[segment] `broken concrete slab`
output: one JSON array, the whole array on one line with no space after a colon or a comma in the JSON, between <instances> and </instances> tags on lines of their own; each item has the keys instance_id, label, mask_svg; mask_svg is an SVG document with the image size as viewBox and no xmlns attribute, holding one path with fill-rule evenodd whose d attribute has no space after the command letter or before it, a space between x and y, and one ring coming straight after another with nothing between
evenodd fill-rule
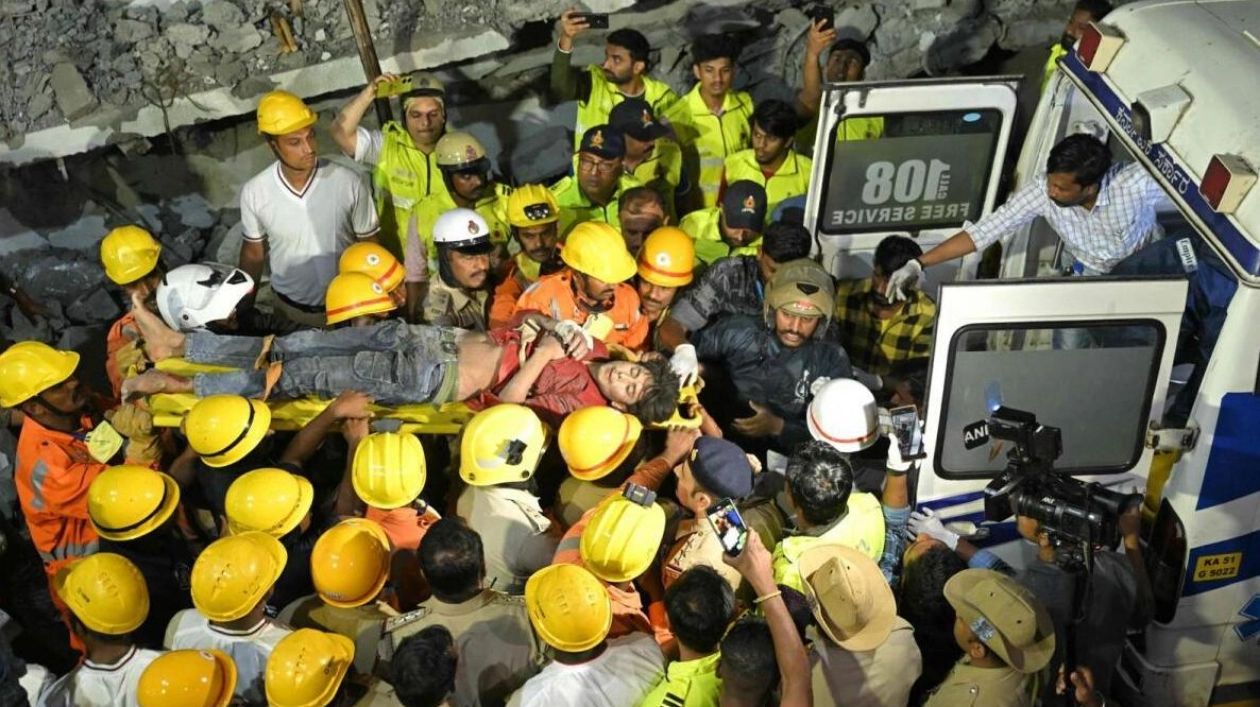
<instances>
[{"instance_id":1,"label":"broken concrete slab","mask_svg":"<svg viewBox=\"0 0 1260 707\"><path fill-rule=\"evenodd\" d=\"M210 0L203 3L201 15L202 21L213 28L220 31L227 30L242 25L245 21L244 12L235 4L226 0Z\"/></svg>"},{"instance_id":2,"label":"broken concrete slab","mask_svg":"<svg viewBox=\"0 0 1260 707\"><path fill-rule=\"evenodd\" d=\"M154 34L154 29L149 23L137 20L124 18L119 20L115 23L114 30L114 37L116 41L123 43L133 43L141 41L150 37Z\"/></svg>"},{"instance_id":3,"label":"broken concrete slab","mask_svg":"<svg viewBox=\"0 0 1260 707\"><path fill-rule=\"evenodd\" d=\"M67 120L75 120L86 115L99 103L76 66L69 62L61 62L54 67L50 80L58 107Z\"/></svg>"},{"instance_id":4,"label":"broken concrete slab","mask_svg":"<svg viewBox=\"0 0 1260 707\"><path fill-rule=\"evenodd\" d=\"M118 303L108 291L102 286L89 290L73 300L66 308L65 312L67 320L79 324L90 324L108 322L112 321L122 314L122 310Z\"/></svg>"},{"instance_id":5,"label":"broken concrete slab","mask_svg":"<svg viewBox=\"0 0 1260 707\"><path fill-rule=\"evenodd\" d=\"M108 231L105 225L105 216L98 214L90 214L81 218L65 228L48 234L48 243L54 247L80 251L89 251L95 248L104 237Z\"/></svg>"}]
</instances>

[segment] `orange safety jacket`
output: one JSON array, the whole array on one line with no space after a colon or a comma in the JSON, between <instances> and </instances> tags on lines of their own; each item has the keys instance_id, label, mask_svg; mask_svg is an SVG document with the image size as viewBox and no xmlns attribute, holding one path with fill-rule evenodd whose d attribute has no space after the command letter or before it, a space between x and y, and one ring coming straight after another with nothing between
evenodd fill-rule
<instances>
[{"instance_id":1,"label":"orange safety jacket","mask_svg":"<svg viewBox=\"0 0 1260 707\"><path fill-rule=\"evenodd\" d=\"M140 332L133 313L128 312L113 323L107 334L106 341L106 372L112 388L113 400L117 401L121 399L121 385L123 381L123 374L118 365L117 360L118 351L124 346L140 337Z\"/></svg>"},{"instance_id":2,"label":"orange safety jacket","mask_svg":"<svg viewBox=\"0 0 1260 707\"><path fill-rule=\"evenodd\" d=\"M516 310L536 310L558 320L570 320L580 325L585 324L591 312L578 303L575 293L571 269L566 268L558 272L543 276L525 290L517 302ZM608 344L617 344L636 352L646 351L649 336L650 322L640 311L640 299L635 288L626 283L617 283L615 287L614 303L610 309L602 314L612 321L612 331L601 339Z\"/></svg>"}]
</instances>

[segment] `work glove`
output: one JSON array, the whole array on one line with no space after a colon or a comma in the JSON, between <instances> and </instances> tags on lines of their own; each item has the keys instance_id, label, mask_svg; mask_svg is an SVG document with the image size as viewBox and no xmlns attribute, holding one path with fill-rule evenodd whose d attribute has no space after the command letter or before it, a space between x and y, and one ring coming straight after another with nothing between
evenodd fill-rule
<instances>
[{"instance_id":1,"label":"work glove","mask_svg":"<svg viewBox=\"0 0 1260 707\"><path fill-rule=\"evenodd\" d=\"M133 437L127 442L125 456L126 462L145 466L151 465L162 460L163 456L163 446L159 437L155 435L150 437Z\"/></svg>"},{"instance_id":2,"label":"work glove","mask_svg":"<svg viewBox=\"0 0 1260 707\"><path fill-rule=\"evenodd\" d=\"M140 340L133 340L120 347L115 354L115 361L121 378L126 378L144 371L148 365Z\"/></svg>"},{"instance_id":3,"label":"work glove","mask_svg":"<svg viewBox=\"0 0 1260 707\"><path fill-rule=\"evenodd\" d=\"M899 302L907 299L906 291L917 289L923 275L923 265L918 259L912 259L889 276L885 292L885 297L892 302Z\"/></svg>"},{"instance_id":4,"label":"work glove","mask_svg":"<svg viewBox=\"0 0 1260 707\"><path fill-rule=\"evenodd\" d=\"M832 380L831 378L823 376L817 378L811 383L810 390L811 395L816 397L824 386Z\"/></svg>"},{"instance_id":5,"label":"work glove","mask_svg":"<svg viewBox=\"0 0 1260 707\"><path fill-rule=\"evenodd\" d=\"M908 472L913 465L913 461L907 461L902 458L899 447L900 447L895 435L889 435L889 445L886 462L886 468L888 472L900 475Z\"/></svg>"},{"instance_id":6,"label":"work glove","mask_svg":"<svg viewBox=\"0 0 1260 707\"><path fill-rule=\"evenodd\" d=\"M946 528L940 518L932 509L925 509L921 511L916 511L911 514L908 524L908 528L911 536L926 535L940 541L952 550L956 550L960 535Z\"/></svg>"},{"instance_id":7,"label":"work glove","mask_svg":"<svg viewBox=\"0 0 1260 707\"><path fill-rule=\"evenodd\" d=\"M562 320L555 325L554 330L557 336L559 336L562 343L568 341L575 335L581 336L586 346L586 350L589 351L593 348L594 336L582 326L571 320Z\"/></svg>"},{"instance_id":8,"label":"work glove","mask_svg":"<svg viewBox=\"0 0 1260 707\"><path fill-rule=\"evenodd\" d=\"M142 439L147 440L158 436L154 433L152 413L133 403L125 403L115 410L106 414L106 418L119 434L129 439Z\"/></svg>"},{"instance_id":9,"label":"work glove","mask_svg":"<svg viewBox=\"0 0 1260 707\"><path fill-rule=\"evenodd\" d=\"M679 377L681 386L685 387L695 384L699 377L699 364L695 348L692 344L683 344L676 347L670 360L670 369Z\"/></svg>"}]
</instances>

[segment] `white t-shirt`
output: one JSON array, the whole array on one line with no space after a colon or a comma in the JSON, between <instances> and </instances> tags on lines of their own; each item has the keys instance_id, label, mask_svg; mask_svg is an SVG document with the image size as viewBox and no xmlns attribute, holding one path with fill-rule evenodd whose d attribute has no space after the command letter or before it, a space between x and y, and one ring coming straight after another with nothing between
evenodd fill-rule
<instances>
[{"instance_id":1,"label":"white t-shirt","mask_svg":"<svg viewBox=\"0 0 1260 707\"><path fill-rule=\"evenodd\" d=\"M145 668L162 653L133 647L121 660L111 665L104 665L88 660L59 679L41 694L37 707L138 707L136 695L138 683Z\"/></svg>"},{"instance_id":2,"label":"white t-shirt","mask_svg":"<svg viewBox=\"0 0 1260 707\"><path fill-rule=\"evenodd\" d=\"M599 657L582 664L568 665L553 661L527 682L509 700L507 707L636 707L663 677L666 661L655 639L647 634L638 633L608 641L608 647Z\"/></svg>"},{"instance_id":3,"label":"white t-shirt","mask_svg":"<svg viewBox=\"0 0 1260 707\"><path fill-rule=\"evenodd\" d=\"M356 129L356 140L355 151L352 157L356 162L365 164L374 165L378 163L384 146L384 133L379 130L369 130L359 125Z\"/></svg>"},{"instance_id":4,"label":"white t-shirt","mask_svg":"<svg viewBox=\"0 0 1260 707\"><path fill-rule=\"evenodd\" d=\"M241 192L241 219L244 240L268 244L272 288L292 301L311 306L323 306L326 288L338 271L338 259L342 251L358 239L373 236L380 228L374 203L365 180L357 173L343 166L321 159L303 191L297 192L284 180L278 161L247 181Z\"/></svg>"},{"instance_id":5,"label":"white t-shirt","mask_svg":"<svg viewBox=\"0 0 1260 707\"><path fill-rule=\"evenodd\" d=\"M231 656L236 664L238 676L235 694L254 704L265 703L264 679L267 660L277 643L293 631L289 627L266 618L250 629L235 631L211 625L206 617L194 609L186 609L176 614L168 626L164 642L168 650L183 649L219 649Z\"/></svg>"}]
</instances>

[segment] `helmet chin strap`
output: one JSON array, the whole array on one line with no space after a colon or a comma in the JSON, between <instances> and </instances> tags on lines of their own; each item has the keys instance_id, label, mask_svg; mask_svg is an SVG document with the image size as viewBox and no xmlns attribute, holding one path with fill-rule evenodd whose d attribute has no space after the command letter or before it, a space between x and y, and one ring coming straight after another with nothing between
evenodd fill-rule
<instances>
[{"instance_id":1,"label":"helmet chin strap","mask_svg":"<svg viewBox=\"0 0 1260 707\"><path fill-rule=\"evenodd\" d=\"M37 394L32 398L54 414L67 419L72 419L77 415L77 411L66 411L59 408L52 404L44 398L42 394Z\"/></svg>"},{"instance_id":2,"label":"helmet chin strap","mask_svg":"<svg viewBox=\"0 0 1260 707\"><path fill-rule=\"evenodd\" d=\"M584 309L593 313L603 313L609 311L612 305L604 305L598 302L591 303L582 288L578 287L577 281L578 277L582 277L585 282L586 275L575 271L575 275L571 280L571 288L579 305Z\"/></svg>"}]
</instances>

